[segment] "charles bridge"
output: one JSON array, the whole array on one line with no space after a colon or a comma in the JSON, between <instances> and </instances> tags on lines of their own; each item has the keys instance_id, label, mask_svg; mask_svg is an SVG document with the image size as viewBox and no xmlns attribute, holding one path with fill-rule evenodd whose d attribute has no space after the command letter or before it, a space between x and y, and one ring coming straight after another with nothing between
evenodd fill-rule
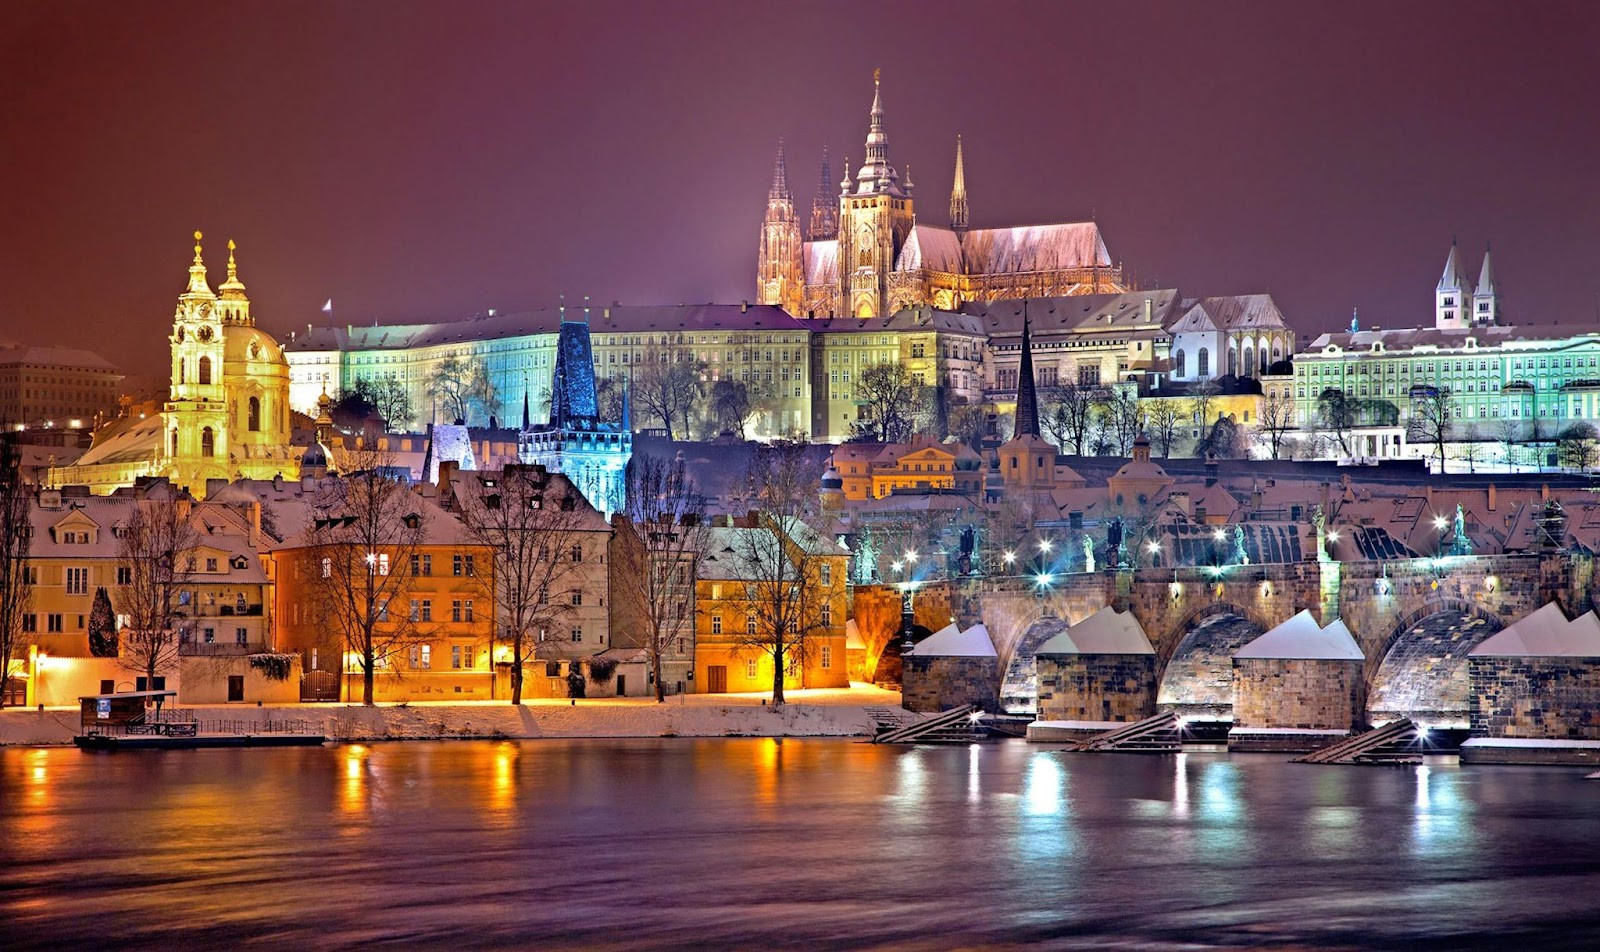
<instances>
[{"instance_id":1,"label":"charles bridge","mask_svg":"<svg viewBox=\"0 0 1600 952\"><path fill-rule=\"evenodd\" d=\"M1037 692L1032 655L1043 642L1107 605L1133 612L1156 651L1157 706L1195 716L1226 713L1232 703L1232 653L1256 637L1306 608L1324 625L1341 618L1366 656L1359 699L1370 719L1401 714L1436 722L1466 724L1470 702L1467 654L1484 639L1552 600L1570 616L1593 608L1593 559L1586 554L1551 549L1525 554L1340 562L1321 556L1300 562L1122 570L1057 575L1047 581L1024 575L926 582L917 589L914 621L932 631L953 620L963 627L984 623L999 657L1001 707L1014 712L1033 712Z\"/></svg>"}]
</instances>

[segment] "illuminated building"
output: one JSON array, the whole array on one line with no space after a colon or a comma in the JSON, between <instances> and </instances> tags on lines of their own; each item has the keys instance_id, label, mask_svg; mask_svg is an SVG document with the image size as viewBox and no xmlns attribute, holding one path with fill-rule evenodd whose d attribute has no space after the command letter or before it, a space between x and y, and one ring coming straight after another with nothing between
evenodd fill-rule
<instances>
[{"instance_id":1,"label":"illuminated building","mask_svg":"<svg viewBox=\"0 0 1600 952\"><path fill-rule=\"evenodd\" d=\"M551 472L564 474L596 509L608 515L625 507L625 472L632 455L632 433L627 392L623 393L620 421L604 422L600 415L589 329L587 322L564 320L560 328L552 386L552 405L548 424L532 426L526 404L517 453L523 463L542 466Z\"/></svg>"},{"instance_id":2,"label":"illuminated building","mask_svg":"<svg viewBox=\"0 0 1600 952\"><path fill-rule=\"evenodd\" d=\"M195 253L186 290L180 295L171 331L171 376L168 401L159 417L125 417L97 430L92 447L72 466L51 469L50 485L87 485L95 493L108 493L143 476L161 476L203 498L210 480L261 479L298 475L298 463L290 446L289 373L281 348L271 336L256 328L230 243L227 277L216 292L209 286L197 231Z\"/></svg>"},{"instance_id":3,"label":"illuminated building","mask_svg":"<svg viewBox=\"0 0 1600 952\"><path fill-rule=\"evenodd\" d=\"M826 214L827 155L818 194L813 203L808 240L802 241L787 178L786 156L780 144L762 225L758 255L757 296L760 303L778 305L799 317L877 317L924 304L950 312L969 302L1129 291L1120 266L1113 263L1096 223L1084 222L993 228L970 228L962 145L958 136L948 228L916 221L913 183L889 162L881 89L876 76L863 164L838 184L837 215Z\"/></svg>"},{"instance_id":4,"label":"illuminated building","mask_svg":"<svg viewBox=\"0 0 1600 952\"><path fill-rule=\"evenodd\" d=\"M96 420L113 416L118 407L118 385L123 378L116 368L97 354L82 349L15 345L0 348L0 425L75 429L91 427Z\"/></svg>"}]
</instances>

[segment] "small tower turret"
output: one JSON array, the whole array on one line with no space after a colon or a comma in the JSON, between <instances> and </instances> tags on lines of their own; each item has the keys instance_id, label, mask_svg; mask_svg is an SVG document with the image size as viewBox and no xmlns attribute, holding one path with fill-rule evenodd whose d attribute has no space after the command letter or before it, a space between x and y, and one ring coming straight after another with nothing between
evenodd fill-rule
<instances>
[{"instance_id":1,"label":"small tower turret","mask_svg":"<svg viewBox=\"0 0 1600 952\"><path fill-rule=\"evenodd\" d=\"M811 240L816 241L837 239L838 230L838 203L833 191L828 150L824 144L818 187L813 200L808 233Z\"/></svg>"},{"instance_id":2,"label":"small tower turret","mask_svg":"<svg viewBox=\"0 0 1600 952\"><path fill-rule=\"evenodd\" d=\"M1468 326L1468 307L1467 294L1457 246L1453 239L1443 273L1436 289L1436 327L1441 330L1459 330Z\"/></svg>"},{"instance_id":3,"label":"small tower turret","mask_svg":"<svg viewBox=\"0 0 1600 952\"><path fill-rule=\"evenodd\" d=\"M1497 323L1500 311L1500 293L1498 283L1493 274L1490 248L1487 244L1473 300L1471 321L1475 325L1493 325Z\"/></svg>"},{"instance_id":4,"label":"small tower turret","mask_svg":"<svg viewBox=\"0 0 1600 952\"><path fill-rule=\"evenodd\" d=\"M963 237L968 228L968 202L964 178L964 166L962 140L958 134L953 185L949 213L951 230L955 232L959 237Z\"/></svg>"}]
</instances>

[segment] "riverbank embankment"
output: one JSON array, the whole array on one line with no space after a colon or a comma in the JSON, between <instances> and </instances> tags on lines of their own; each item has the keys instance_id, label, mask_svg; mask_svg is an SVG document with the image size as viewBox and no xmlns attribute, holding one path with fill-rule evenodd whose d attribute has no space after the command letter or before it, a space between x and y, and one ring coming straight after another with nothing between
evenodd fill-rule
<instances>
[{"instance_id":1,"label":"riverbank embankment","mask_svg":"<svg viewBox=\"0 0 1600 952\"><path fill-rule=\"evenodd\" d=\"M900 694L858 685L848 690L804 690L791 692L792 701L777 707L764 704L762 695L679 695L659 704L652 699L534 700L515 707L506 702L422 703L368 707L338 704L310 704L263 706L219 705L182 708L201 722L228 722L230 731L249 732L251 724L294 722L299 728L338 740L363 741L504 738L514 739L632 737L743 737L865 736L873 733L868 708L899 708ZM0 711L0 745L69 744L79 730L80 714L75 708Z\"/></svg>"}]
</instances>

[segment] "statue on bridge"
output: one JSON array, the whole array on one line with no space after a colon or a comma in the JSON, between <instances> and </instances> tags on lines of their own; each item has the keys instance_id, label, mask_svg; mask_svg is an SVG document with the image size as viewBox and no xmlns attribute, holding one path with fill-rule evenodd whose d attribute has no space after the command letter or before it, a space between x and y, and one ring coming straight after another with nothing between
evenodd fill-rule
<instances>
[{"instance_id":1,"label":"statue on bridge","mask_svg":"<svg viewBox=\"0 0 1600 952\"><path fill-rule=\"evenodd\" d=\"M1095 570L1095 564L1094 547L1092 537L1086 534L1082 538L1082 544L1086 573L1093 573Z\"/></svg>"},{"instance_id":2,"label":"statue on bridge","mask_svg":"<svg viewBox=\"0 0 1600 952\"><path fill-rule=\"evenodd\" d=\"M1473 543L1466 533L1464 511L1462 505L1458 503L1455 514L1453 535L1449 551L1452 556L1470 556L1473 551Z\"/></svg>"},{"instance_id":3,"label":"statue on bridge","mask_svg":"<svg viewBox=\"0 0 1600 952\"><path fill-rule=\"evenodd\" d=\"M1234 531L1234 553L1235 563L1239 565L1249 565L1250 561L1247 551L1242 525L1236 525Z\"/></svg>"}]
</instances>

